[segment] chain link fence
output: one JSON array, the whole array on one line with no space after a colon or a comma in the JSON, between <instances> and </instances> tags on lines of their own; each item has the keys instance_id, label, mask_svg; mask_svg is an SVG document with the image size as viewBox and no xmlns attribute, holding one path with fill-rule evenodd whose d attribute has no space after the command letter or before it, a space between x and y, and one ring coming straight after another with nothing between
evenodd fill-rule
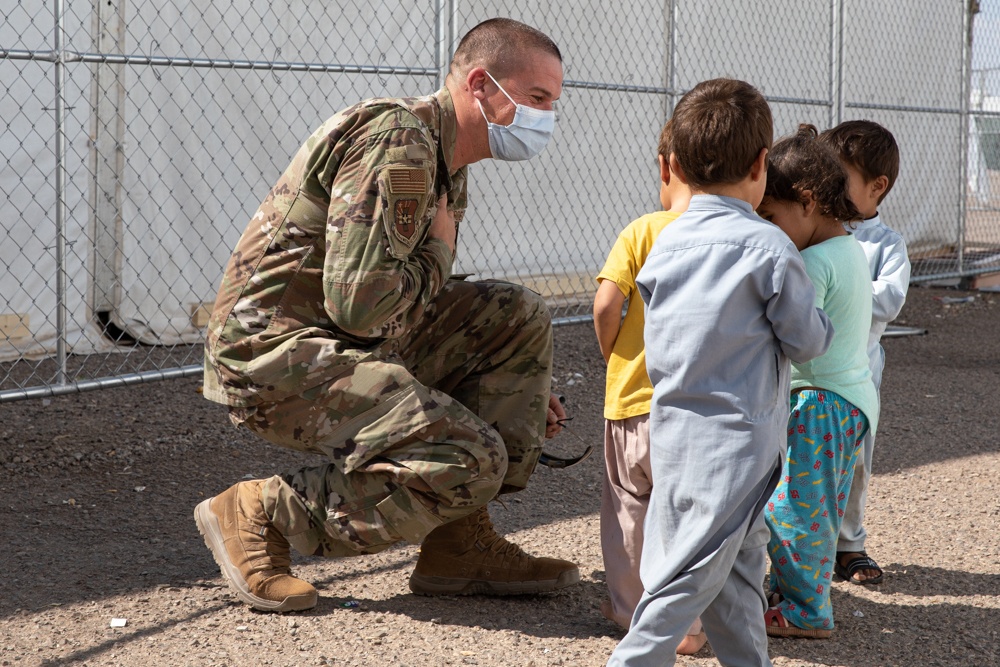
<instances>
[{"instance_id":1,"label":"chain link fence","mask_svg":"<svg viewBox=\"0 0 1000 667\"><path fill-rule=\"evenodd\" d=\"M470 208L462 227L455 272L522 282L544 295L562 322L588 316L597 273L617 234L629 221L658 207L656 140L678 97L702 79L729 76L751 81L771 102L779 136L808 121L822 129L853 117L877 120L895 132L903 156L900 180L884 204L883 218L906 237L914 263L914 280L959 278L1000 269L1000 58L996 51L998 0L964 0L869 3L862 0L634 1L629 3L432 0L358 4L252 0L53 0L11 0L0 19L0 190L8 202L0 222L6 241L0 248L0 402L200 373L201 342L223 266L247 221L302 141L336 110L366 97L424 95L440 87L457 39L479 21L498 15L514 17L548 32L564 51L566 80L555 139L539 159L517 165L488 161L470 168Z\"/></svg>"}]
</instances>

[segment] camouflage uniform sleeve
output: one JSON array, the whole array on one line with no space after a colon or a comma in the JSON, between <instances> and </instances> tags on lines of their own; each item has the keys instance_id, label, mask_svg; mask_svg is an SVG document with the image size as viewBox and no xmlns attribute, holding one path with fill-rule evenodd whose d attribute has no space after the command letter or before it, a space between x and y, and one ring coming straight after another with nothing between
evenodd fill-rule
<instances>
[{"instance_id":1,"label":"camouflage uniform sleeve","mask_svg":"<svg viewBox=\"0 0 1000 667\"><path fill-rule=\"evenodd\" d=\"M454 254L444 241L426 236L436 208L437 147L426 128L414 119L395 117L391 128L372 131L345 157L330 188L331 202L327 227L327 250L324 269L325 307L335 325L347 333L368 338L395 338L406 332L449 277Z\"/></svg>"}]
</instances>

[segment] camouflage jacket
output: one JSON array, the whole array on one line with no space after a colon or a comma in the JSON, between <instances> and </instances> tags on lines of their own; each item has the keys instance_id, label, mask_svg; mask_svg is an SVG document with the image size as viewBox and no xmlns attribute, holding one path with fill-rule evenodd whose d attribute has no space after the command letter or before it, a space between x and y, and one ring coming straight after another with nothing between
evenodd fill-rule
<instances>
[{"instance_id":1,"label":"camouflage jacket","mask_svg":"<svg viewBox=\"0 0 1000 667\"><path fill-rule=\"evenodd\" d=\"M375 358L379 343L405 334L450 276L453 255L445 242L426 237L439 197L445 194L458 222L466 208L466 167L451 173L457 126L451 94L444 88L433 95L417 98L368 100L337 113L309 137L251 219L228 262L209 323L205 351L205 397L231 406L248 406L289 397L337 377L362 360Z\"/></svg>"}]
</instances>

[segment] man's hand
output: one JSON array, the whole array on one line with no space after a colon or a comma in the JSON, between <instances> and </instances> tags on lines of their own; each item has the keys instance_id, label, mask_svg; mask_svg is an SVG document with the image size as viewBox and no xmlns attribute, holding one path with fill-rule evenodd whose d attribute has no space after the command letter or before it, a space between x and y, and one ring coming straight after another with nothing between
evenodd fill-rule
<instances>
[{"instance_id":1,"label":"man's hand","mask_svg":"<svg viewBox=\"0 0 1000 667\"><path fill-rule=\"evenodd\" d=\"M566 419L567 415L558 397L554 394L550 394L545 435L546 438L551 438L558 434L562 429L562 425L557 422Z\"/></svg>"},{"instance_id":2,"label":"man's hand","mask_svg":"<svg viewBox=\"0 0 1000 667\"><path fill-rule=\"evenodd\" d=\"M456 229L454 212L449 210L447 206L447 195L444 195L439 199L437 209L428 232L429 237L441 240L445 242L453 253L455 252L457 231Z\"/></svg>"}]
</instances>

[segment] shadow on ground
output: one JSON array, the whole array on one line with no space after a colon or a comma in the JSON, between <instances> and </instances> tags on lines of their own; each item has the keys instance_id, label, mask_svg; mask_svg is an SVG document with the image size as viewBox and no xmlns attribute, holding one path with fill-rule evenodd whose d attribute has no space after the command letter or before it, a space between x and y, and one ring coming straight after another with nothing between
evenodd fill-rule
<instances>
[{"instance_id":1,"label":"shadow on ground","mask_svg":"<svg viewBox=\"0 0 1000 667\"><path fill-rule=\"evenodd\" d=\"M918 604L899 604L858 598L851 595L851 585L844 583L835 587L832 597L836 624L833 637L828 640L783 639L770 638L769 645L771 655L776 661L779 656L817 663L847 667L897 666L910 667L915 664L928 667L984 667L999 665L1000 643L997 635L996 610L949 602ZM952 572L947 579L968 591L985 582L983 576ZM845 663L844 643L852 645L850 653L859 657ZM913 663L914 647L918 647L921 662ZM905 620L905 624L885 621L889 618ZM988 583L996 584L996 577L990 577ZM901 585L907 586L905 576ZM927 649L920 653L921 645Z\"/></svg>"}]
</instances>

